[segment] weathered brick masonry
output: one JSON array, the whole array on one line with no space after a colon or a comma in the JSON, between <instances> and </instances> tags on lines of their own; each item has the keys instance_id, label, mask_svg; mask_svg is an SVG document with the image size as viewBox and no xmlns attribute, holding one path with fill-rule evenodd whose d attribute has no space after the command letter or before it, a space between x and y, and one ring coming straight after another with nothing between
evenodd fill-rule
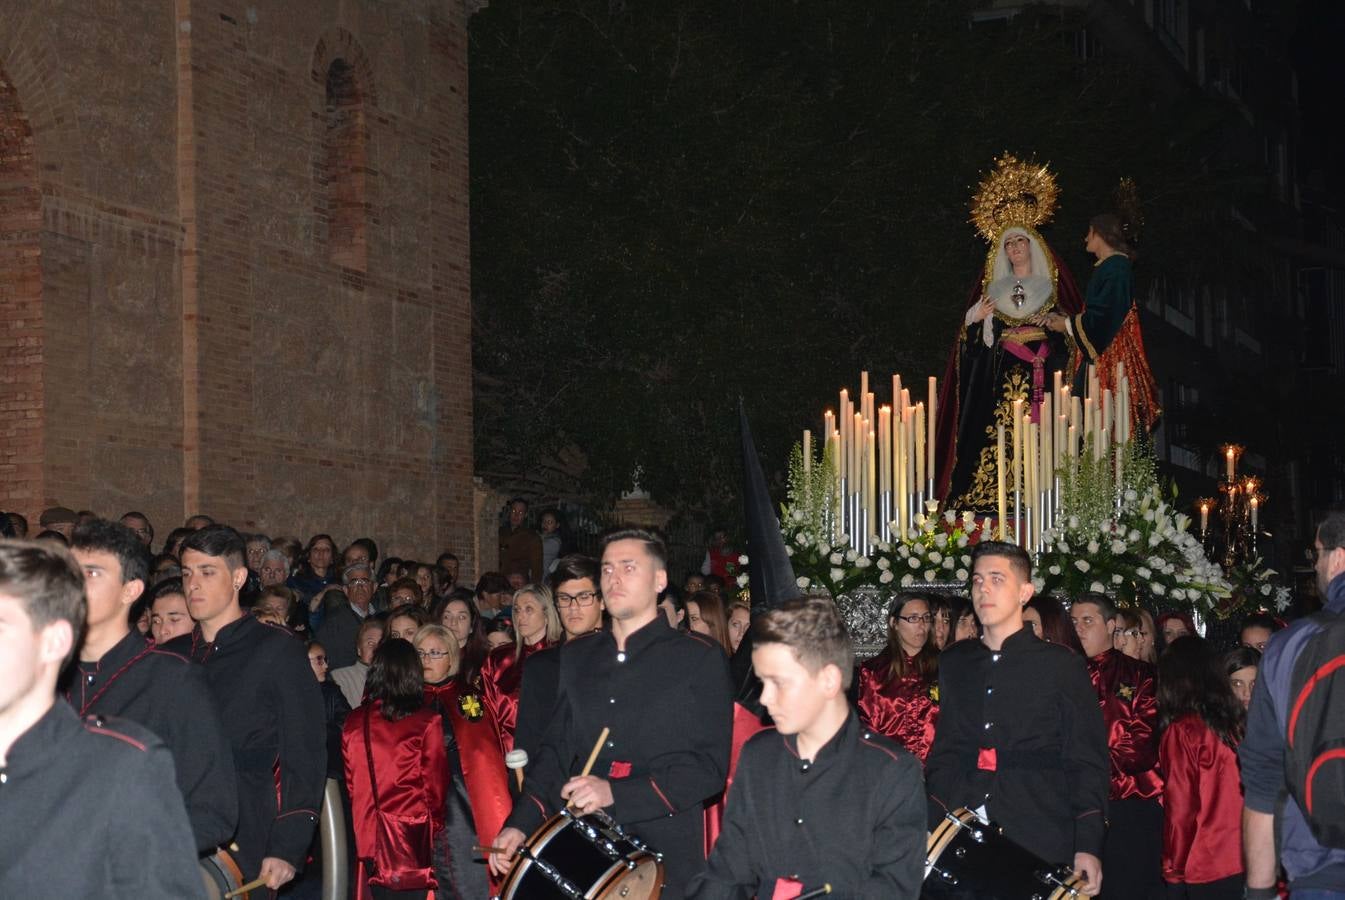
<instances>
[{"instance_id":1,"label":"weathered brick masonry","mask_svg":"<svg viewBox=\"0 0 1345 900\"><path fill-rule=\"evenodd\" d=\"M389 551L410 555L473 545L467 118L467 11L461 0L216 0L0 0L0 507L34 516L52 502L114 515L136 506L165 530L197 510L249 527L298 535L329 528L340 541L366 532L384 538Z\"/></svg>"}]
</instances>

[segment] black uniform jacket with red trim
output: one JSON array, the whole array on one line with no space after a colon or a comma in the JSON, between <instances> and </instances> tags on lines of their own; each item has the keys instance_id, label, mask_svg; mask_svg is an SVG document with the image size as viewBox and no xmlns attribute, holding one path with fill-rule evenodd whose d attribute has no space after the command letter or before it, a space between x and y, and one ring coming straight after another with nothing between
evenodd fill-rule
<instances>
[{"instance_id":1,"label":"black uniform jacket with red trim","mask_svg":"<svg viewBox=\"0 0 1345 900\"><path fill-rule=\"evenodd\" d=\"M146 729L130 721L91 716L82 719L60 699L11 745L0 768L0 898L82 898L105 897L171 900L205 897L191 830L180 794L175 786L171 753Z\"/></svg>"},{"instance_id":2,"label":"black uniform jacket with red trim","mask_svg":"<svg viewBox=\"0 0 1345 900\"><path fill-rule=\"evenodd\" d=\"M186 641L192 658L202 664L232 750L238 785L239 822L235 840L239 848L235 857L246 878L255 878L263 858L276 857L302 869L315 828L325 786L327 754L324 705L319 684L312 673L303 644L287 631L247 615L221 628L213 642L205 641L199 626L191 633L164 646L175 651Z\"/></svg>"},{"instance_id":3,"label":"black uniform jacket with red trim","mask_svg":"<svg viewBox=\"0 0 1345 900\"><path fill-rule=\"evenodd\" d=\"M199 851L208 853L232 840L238 820L237 786L233 758L202 668L181 654L157 648L134 628L96 662L79 662L66 673L68 684L64 695L80 715L116 716L140 724L158 736L172 753L176 775Z\"/></svg>"},{"instance_id":4,"label":"black uniform jacket with red trim","mask_svg":"<svg viewBox=\"0 0 1345 900\"><path fill-rule=\"evenodd\" d=\"M661 615L629 636L622 652L610 630L573 638L558 649L559 666L556 703L534 762L528 767L524 795L518 798L507 824L530 834L565 804L559 793L568 778L580 772L604 726L611 730L591 774L610 779L614 803L606 812L664 857L667 888L663 895L680 897L690 878L704 867L703 803L725 787L732 730L732 702L726 656L720 645L700 635L674 630Z\"/></svg>"},{"instance_id":5,"label":"black uniform jacket with red trim","mask_svg":"<svg viewBox=\"0 0 1345 900\"><path fill-rule=\"evenodd\" d=\"M773 730L757 734L745 744L727 800L723 827L706 869L693 883L687 896L699 900L735 900L746 896L772 897L780 879L798 882L804 891L831 884L831 898L884 898L916 900L924 876L926 802L920 762L893 741L864 727L852 711L840 731L809 760L799 758L796 735L783 735Z\"/></svg>"}]
</instances>

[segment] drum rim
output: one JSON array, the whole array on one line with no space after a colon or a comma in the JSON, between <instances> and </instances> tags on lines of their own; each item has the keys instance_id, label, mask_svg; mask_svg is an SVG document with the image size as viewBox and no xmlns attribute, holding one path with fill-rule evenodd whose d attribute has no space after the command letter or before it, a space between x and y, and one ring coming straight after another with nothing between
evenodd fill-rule
<instances>
[{"instance_id":1,"label":"drum rim","mask_svg":"<svg viewBox=\"0 0 1345 900\"><path fill-rule=\"evenodd\" d=\"M975 812L963 807L949 812L929 836L927 844L925 880L927 879L943 853L961 831L969 827L974 822L986 825ZM1077 875L1072 874L1048 894L1048 900L1064 900L1067 896L1071 900L1092 900L1092 895L1087 894L1080 889L1083 882Z\"/></svg>"},{"instance_id":2,"label":"drum rim","mask_svg":"<svg viewBox=\"0 0 1345 900\"><path fill-rule=\"evenodd\" d=\"M552 816L524 842L523 848L533 855L540 853L562 830L582 817L561 812ZM584 896L598 900L604 900L608 892L619 886L621 880L618 876L631 871L622 861L612 860L609 868L584 892ZM502 883L499 894L500 900L511 900L520 880L532 866L534 862L531 856L520 854ZM649 861L654 862L656 879L655 892L650 899L655 900L660 896L664 877L664 866L657 854L647 849L633 851L627 858L639 864Z\"/></svg>"}]
</instances>

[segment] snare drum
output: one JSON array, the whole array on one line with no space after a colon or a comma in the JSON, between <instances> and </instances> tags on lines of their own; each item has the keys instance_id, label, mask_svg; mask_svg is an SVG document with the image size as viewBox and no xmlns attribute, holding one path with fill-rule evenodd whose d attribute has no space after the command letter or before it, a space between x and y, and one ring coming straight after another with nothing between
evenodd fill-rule
<instances>
[{"instance_id":1,"label":"snare drum","mask_svg":"<svg viewBox=\"0 0 1345 900\"><path fill-rule=\"evenodd\" d=\"M663 867L660 857L637 838L627 833L603 812L578 817L565 810L549 820L525 842L499 893L502 900L580 900L658 900L663 885Z\"/></svg>"},{"instance_id":2,"label":"snare drum","mask_svg":"<svg viewBox=\"0 0 1345 900\"><path fill-rule=\"evenodd\" d=\"M240 869L225 849L218 849L213 855L199 859L207 900L222 900L226 894L242 886L245 882ZM238 895L241 900L247 900L250 892Z\"/></svg>"},{"instance_id":3,"label":"snare drum","mask_svg":"<svg viewBox=\"0 0 1345 900\"><path fill-rule=\"evenodd\" d=\"M999 826L985 823L969 810L959 809L948 814L930 835L928 840L923 898L974 897L980 900L1090 900L1090 896L1082 892L1082 882L1069 867L1048 864L1007 838Z\"/></svg>"}]
</instances>

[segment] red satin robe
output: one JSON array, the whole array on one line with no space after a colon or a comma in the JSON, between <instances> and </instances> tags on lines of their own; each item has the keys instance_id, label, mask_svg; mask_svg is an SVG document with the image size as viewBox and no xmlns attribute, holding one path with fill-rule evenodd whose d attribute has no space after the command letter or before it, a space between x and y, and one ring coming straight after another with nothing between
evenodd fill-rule
<instances>
[{"instance_id":1,"label":"red satin robe","mask_svg":"<svg viewBox=\"0 0 1345 900\"><path fill-rule=\"evenodd\" d=\"M721 832L728 795L732 787L742 749L748 740L761 731L773 729L773 725L763 724L761 716L735 700L733 707L734 713L729 765L725 788L717 797L705 804L704 829L704 851L708 858Z\"/></svg>"},{"instance_id":2,"label":"red satin robe","mask_svg":"<svg viewBox=\"0 0 1345 900\"><path fill-rule=\"evenodd\" d=\"M502 753L507 753L513 749L515 728L524 661L535 652L556 645L545 639L534 644L525 645L521 654L515 659L515 643L501 645L490 652L481 668L481 682L483 698L497 730L497 737Z\"/></svg>"},{"instance_id":3,"label":"red satin robe","mask_svg":"<svg viewBox=\"0 0 1345 900\"><path fill-rule=\"evenodd\" d=\"M1138 798L1155 799L1162 795L1163 779L1155 767L1158 762L1156 672L1154 665L1129 657L1113 648L1085 661L1101 707L1107 732L1110 769L1109 800Z\"/></svg>"},{"instance_id":4,"label":"red satin robe","mask_svg":"<svg viewBox=\"0 0 1345 900\"><path fill-rule=\"evenodd\" d=\"M496 726L492 714L476 693L462 691L458 679L452 678L439 685L425 684L426 705L440 711L452 728L480 846L489 846L502 828L512 808L509 773L499 746Z\"/></svg>"},{"instance_id":5,"label":"red satin robe","mask_svg":"<svg viewBox=\"0 0 1345 900\"><path fill-rule=\"evenodd\" d=\"M386 858L391 845L396 845L393 857L409 861L420 853L414 834L428 823L431 837L443 828L448 772L441 716L425 707L393 723L381 715L381 701L368 702L348 716L343 729L342 744L346 783L349 790L357 860L356 898L369 898L371 883L397 889L399 878L427 879L434 884L433 861L427 855L417 867L408 864L388 872L376 867L373 861ZM400 829L384 835L384 845L379 845L379 819L375 810L369 759L371 749L379 806L386 820L400 821ZM369 725L368 751L366 746L364 725L367 718Z\"/></svg>"},{"instance_id":6,"label":"red satin robe","mask_svg":"<svg viewBox=\"0 0 1345 900\"><path fill-rule=\"evenodd\" d=\"M1243 804L1237 755L1196 714L1188 714L1168 726L1160 741L1159 763L1165 776L1163 795L1165 808L1162 863L1163 878L1170 883L1203 884L1243 873L1241 829Z\"/></svg>"},{"instance_id":7,"label":"red satin robe","mask_svg":"<svg viewBox=\"0 0 1345 900\"><path fill-rule=\"evenodd\" d=\"M913 672L915 658L907 657L908 675L889 683L890 664L885 653L862 662L859 668L858 713L861 722L867 727L896 741L924 763L933 742L939 709L937 698L937 682Z\"/></svg>"}]
</instances>

